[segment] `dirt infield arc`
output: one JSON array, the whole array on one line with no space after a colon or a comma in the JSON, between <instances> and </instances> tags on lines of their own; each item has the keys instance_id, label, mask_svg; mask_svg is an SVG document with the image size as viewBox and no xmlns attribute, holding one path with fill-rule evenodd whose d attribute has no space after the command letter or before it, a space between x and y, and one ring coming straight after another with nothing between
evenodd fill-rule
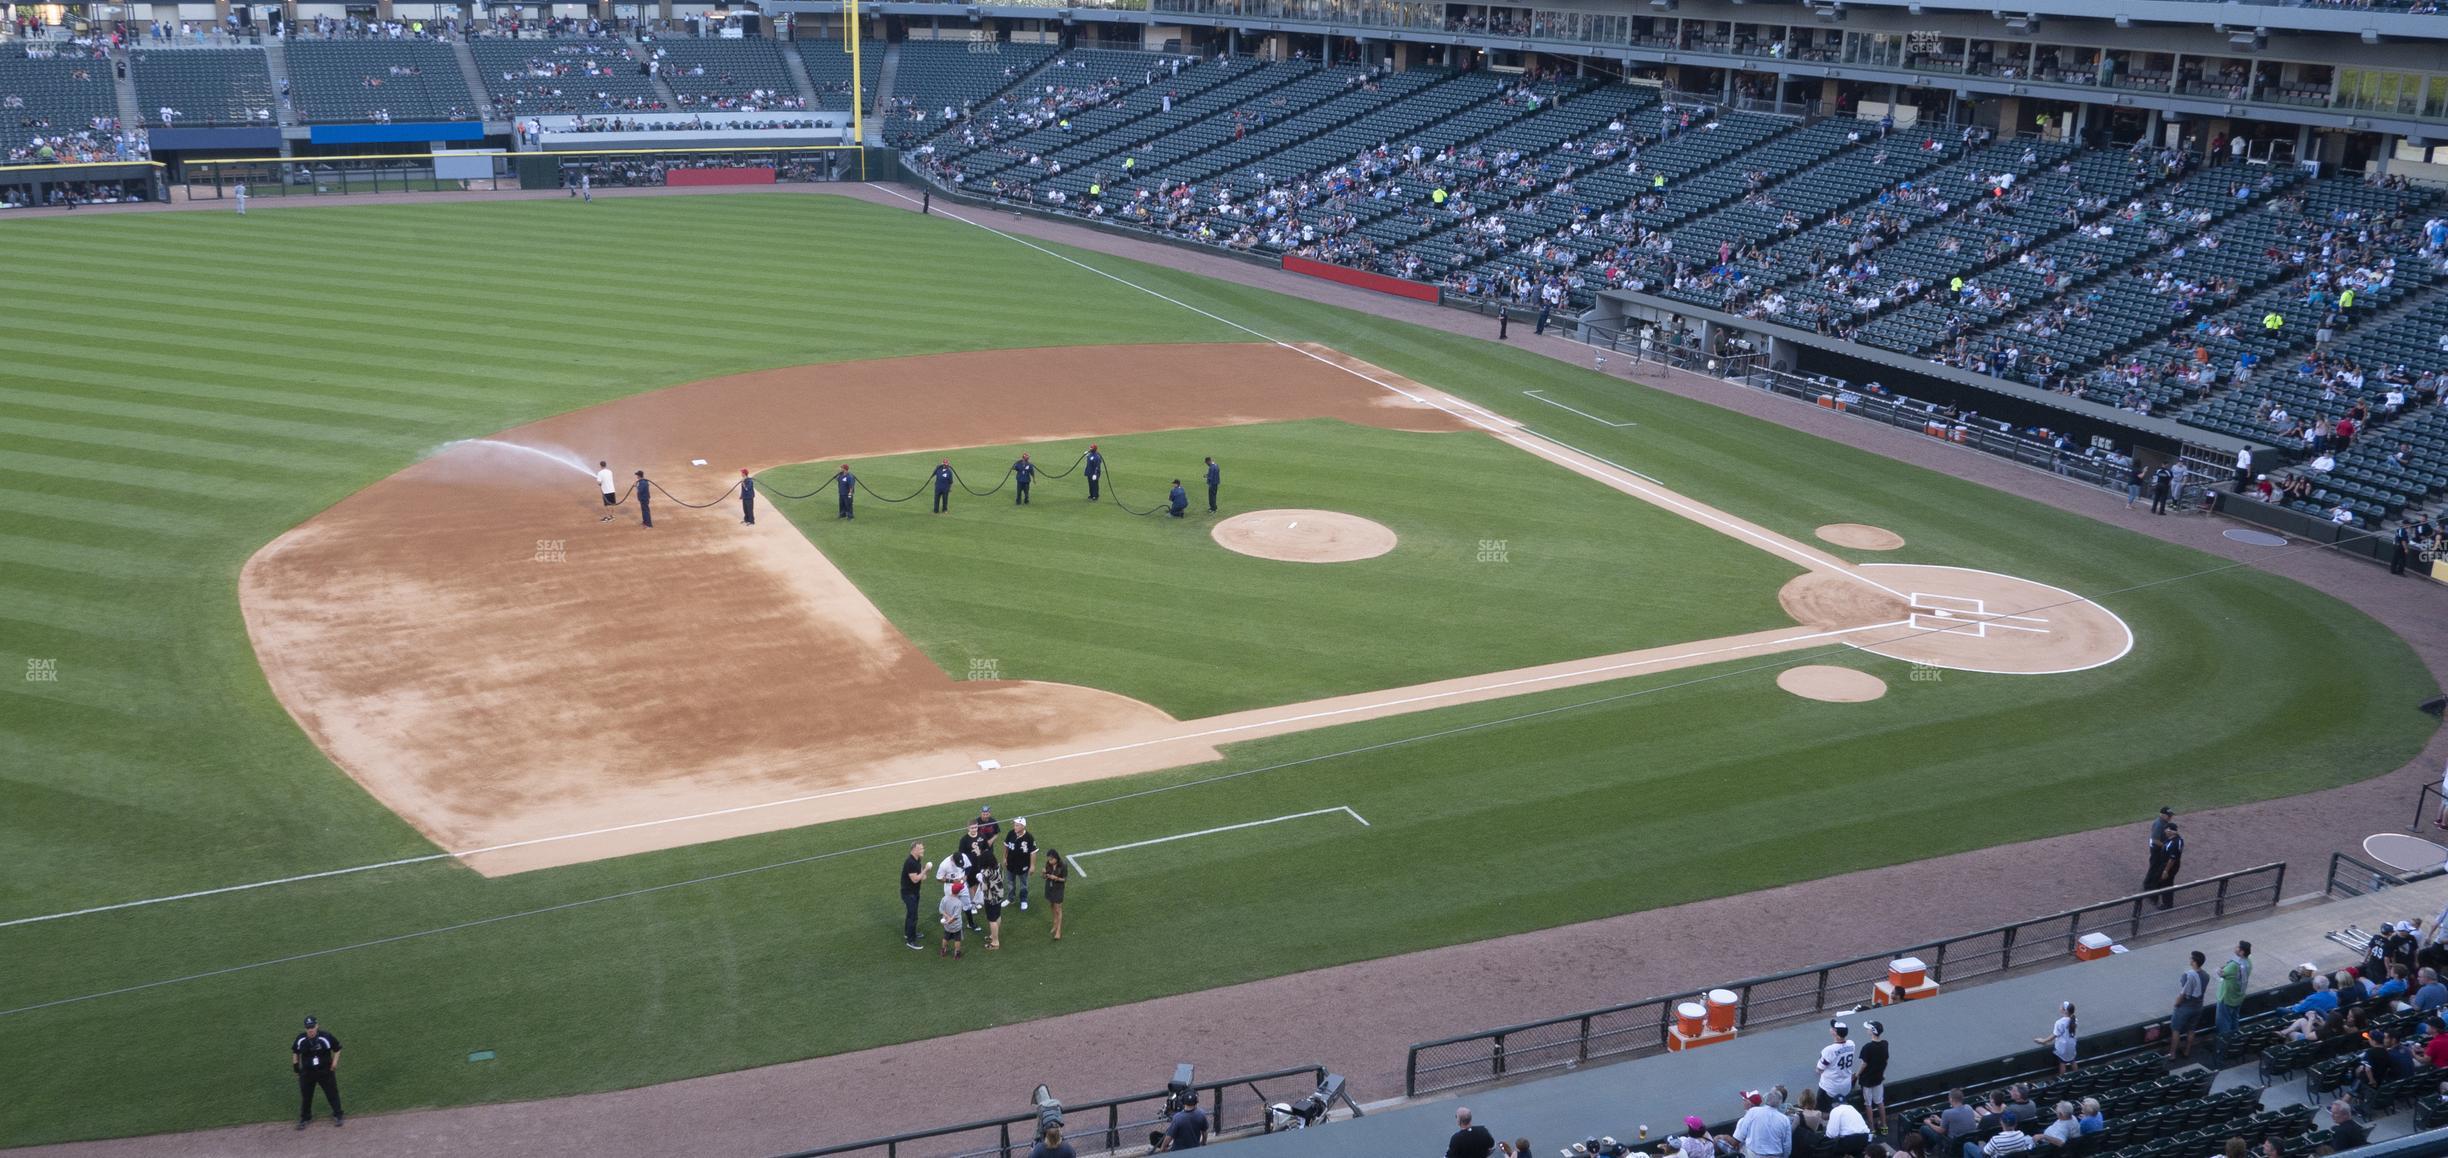
<instances>
[{"instance_id":1,"label":"dirt infield arc","mask_svg":"<svg viewBox=\"0 0 2448 1158\"><path fill-rule=\"evenodd\" d=\"M1087 687L1011 681L956 681L939 669L784 519L747 531L727 511L670 511L648 532L625 515L603 522L591 480L543 455L444 452L354 495L269 544L244 567L239 591L248 629L272 687L308 734L373 795L481 873L501 874L855 816L1214 760L1220 743L1709 663L1845 644L1907 661L1999 672L2073 671L2121 656L2132 638L2115 616L2066 592L1987 573L1883 564L1857 566L1525 431L1514 421L1329 350L1258 343L995 351L795 368L689 383L504 431L496 439L644 469L686 500L711 499L742 469L936 449L1322 417L1413 431L1477 430L1810 569L1811 598L1785 601L1799 626L1183 722L1141 702Z\"/></svg>"}]
</instances>

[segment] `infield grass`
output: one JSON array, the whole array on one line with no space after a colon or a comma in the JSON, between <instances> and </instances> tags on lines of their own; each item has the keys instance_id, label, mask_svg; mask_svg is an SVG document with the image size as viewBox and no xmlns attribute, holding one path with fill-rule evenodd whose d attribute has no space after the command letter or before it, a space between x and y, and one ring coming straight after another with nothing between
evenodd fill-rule
<instances>
[{"instance_id":1,"label":"infield grass","mask_svg":"<svg viewBox=\"0 0 2448 1158\"><path fill-rule=\"evenodd\" d=\"M826 463L768 472L784 491L825 493L781 507L903 631L949 672L1082 684L1135 697L1182 719L1788 626L1776 592L1802 568L1477 432L1408 433L1320 420L1100 438L1114 493L1092 505L1079 475L1039 482L1027 507L1013 504L1011 483L991 483L1025 450L1055 471L1076 460L1087 440L953 451L948 456L969 486L1001 492L981 499L957 490L949 513L930 514L923 495L905 504L867 503L855 522L834 519ZM1372 519L1398 534L1396 549L1377 558L1327 565L1264 560L1221 547L1208 529L1236 511L1319 507ZM944 456L930 453L862 462L857 468L883 493L905 492ZM1221 514L1205 513L1201 461L1212 454L1228 471ZM1194 492L1190 516L1131 515L1158 507L1175 476Z\"/></svg>"},{"instance_id":2,"label":"infield grass","mask_svg":"<svg viewBox=\"0 0 2448 1158\"><path fill-rule=\"evenodd\" d=\"M1375 827L1303 822L1113 857L1076 891L1061 953L1019 920L990 985L951 986L899 942L899 907L884 883L908 837L949 831L955 810L873 818L489 880L438 862L0 931L0 1145L282 1119L294 1110L282 1052L301 1012L317 1011L349 1042L349 1099L362 1113L623 1087L1094 1007L2119 822L2166 803L2186 811L2327 787L2397 769L2433 729L2410 705L2436 692L2417 658L2377 623L2300 585L2004 495L1515 351L1132 262L1079 258L1286 340L1314 340L1543 425L1525 389L1640 426L1556 428L1569 439L1790 536L1834 520L1884 525L1909 541L1888 559L1985 567L2068 587L2124 616L2139 642L2126 660L2080 675L1902 681L1903 665L1858 654L1782 658L1863 666L1896 686L1871 705L1814 704L1777 692L1767 665L1702 669L1236 745L1223 764L995 799L1073 851L1338 804L1357 807ZM170 213L9 222L12 318L0 345L0 920L430 852L306 742L256 671L234 600L238 566L265 541L438 444L664 384L774 365L1011 345L1238 340L1240 332L967 226L828 198L762 195L413 206L271 206L250 215ZM1595 889L1553 867L1587 860L1596 816L1620 848L1674 850L1639 866L1637 887ZM1381 870L1458 834L1490 853L1464 890ZM1185 955L1156 948L1187 895L1222 935ZM1457 733L1458 726L1594 700L1593 706Z\"/></svg>"}]
</instances>

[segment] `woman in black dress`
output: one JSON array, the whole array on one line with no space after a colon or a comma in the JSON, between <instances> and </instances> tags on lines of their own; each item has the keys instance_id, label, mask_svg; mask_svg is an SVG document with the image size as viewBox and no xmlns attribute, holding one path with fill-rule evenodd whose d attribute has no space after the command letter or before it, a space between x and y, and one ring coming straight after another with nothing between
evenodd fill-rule
<instances>
[{"instance_id":1,"label":"woman in black dress","mask_svg":"<svg viewBox=\"0 0 2448 1158\"><path fill-rule=\"evenodd\" d=\"M1045 897L1052 911L1052 938L1058 941L1062 938L1064 896L1068 872L1068 862L1058 850L1048 849L1044 857L1043 876Z\"/></svg>"}]
</instances>

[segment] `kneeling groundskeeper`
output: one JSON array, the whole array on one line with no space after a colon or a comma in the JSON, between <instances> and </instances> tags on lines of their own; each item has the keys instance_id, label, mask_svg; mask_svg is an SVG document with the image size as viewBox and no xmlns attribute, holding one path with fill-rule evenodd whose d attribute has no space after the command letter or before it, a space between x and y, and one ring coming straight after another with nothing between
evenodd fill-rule
<instances>
[{"instance_id":1,"label":"kneeling groundskeeper","mask_svg":"<svg viewBox=\"0 0 2448 1158\"><path fill-rule=\"evenodd\" d=\"M1189 500L1181 479L1173 479L1169 499L1169 513L1172 518L1183 518L1188 508Z\"/></svg>"}]
</instances>

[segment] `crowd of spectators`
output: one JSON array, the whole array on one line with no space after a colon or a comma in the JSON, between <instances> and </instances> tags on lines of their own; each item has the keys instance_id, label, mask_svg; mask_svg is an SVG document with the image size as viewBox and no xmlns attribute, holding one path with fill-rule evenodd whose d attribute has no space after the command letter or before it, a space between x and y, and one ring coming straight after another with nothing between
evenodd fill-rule
<instances>
[{"instance_id":1,"label":"crowd of spectators","mask_svg":"<svg viewBox=\"0 0 2448 1158\"><path fill-rule=\"evenodd\" d=\"M119 161L144 161L151 156L144 130L123 131L116 117L96 117L82 129L58 130L46 117L18 115L18 127L30 133L24 144L8 148L5 159L12 164L97 163ZM20 97L0 95L0 106L13 112L24 109Z\"/></svg>"},{"instance_id":2,"label":"crowd of spectators","mask_svg":"<svg viewBox=\"0 0 2448 1158\"><path fill-rule=\"evenodd\" d=\"M618 116L576 117L568 124L547 130L558 133L706 132L722 133L817 130L830 127L827 122L815 119L773 118L707 121L701 116L692 116L683 120L640 120ZM526 122L535 126L532 133L547 131L539 122ZM522 135L532 135L523 124Z\"/></svg>"},{"instance_id":3,"label":"crowd of spectators","mask_svg":"<svg viewBox=\"0 0 2448 1158\"><path fill-rule=\"evenodd\" d=\"M487 77L493 103L500 112L563 113L626 111L665 111L669 106L657 96L616 96L606 86L588 86L588 79L600 80L643 70L619 41L574 41L542 45L517 68L503 70L497 80Z\"/></svg>"}]
</instances>

